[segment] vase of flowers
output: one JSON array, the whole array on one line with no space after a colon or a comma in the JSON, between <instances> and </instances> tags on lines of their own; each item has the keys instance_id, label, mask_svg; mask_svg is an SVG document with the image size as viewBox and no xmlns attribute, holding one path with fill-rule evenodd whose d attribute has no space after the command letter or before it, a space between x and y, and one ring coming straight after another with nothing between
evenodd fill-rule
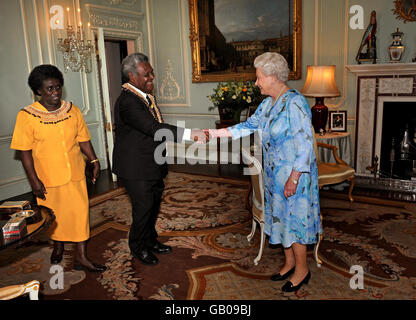
<instances>
[{"instance_id":1,"label":"vase of flowers","mask_svg":"<svg viewBox=\"0 0 416 320\"><path fill-rule=\"evenodd\" d=\"M240 121L241 112L251 106L257 107L264 98L261 94L260 89L255 85L253 81L229 81L225 83L221 82L213 89L214 93L208 97L214 106L209 107L209 110L213 110L214 108L218 108L221 122L226 122L239 123Z\"/></svg>"}]
</instances>

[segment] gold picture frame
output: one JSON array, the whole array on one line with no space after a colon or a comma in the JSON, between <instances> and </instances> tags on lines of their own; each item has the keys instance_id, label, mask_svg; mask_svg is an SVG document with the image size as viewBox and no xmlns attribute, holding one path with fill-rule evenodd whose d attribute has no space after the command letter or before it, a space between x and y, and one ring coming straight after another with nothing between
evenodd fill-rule
<instances>
[{"instance_id":1,"label":"gold picture frame","mask_svg":"<svg viewBox=\"0 0 416 320\"><path fill-rule=\"evenodd\" d=\"M192 69L192 82L220 82L241 80L239 81L255 80L256 78L253 62L255 57L266 51L274 51L279 52L287 58L290 70L289 80L296 80L301 78L302 29L302 0L273 0L273 2L281 3L286 3L289 9L288 12L293 12L287 16L288 23L289 35L285 36L281 33L279 38L260 40L243 40L226 43L225 39L217 27L212 24L211 20L215 21L214 0L188 0L190 20L190 29L189 36L191 49ZM210 38L214 32L208 32L207 29L215 30L216 37L223 42L219 44ZM213 50L210 49L208 44L211 40L216 45L215 49L223 52L218 54ZM221 64L216 62L216 56L223 60ZM227 54L222 54L226 47L227 49ZM270 16L270 11L263 14ZM203 29L202 33L200 29L201 25Z\"/></svg>"},{"instance_id":2,"label":"gold picture frame","mask_svg":"<svg viewBox=\"0 0 416 320\"><path fill-rule=\"evenodd\" d=\"M396 18L400 20L403 20L404 23L411 21L416 21L416 5L414 0L395 0L394 2L395 8L391 10L396 14Z\"/></svg>"}]
</instances>

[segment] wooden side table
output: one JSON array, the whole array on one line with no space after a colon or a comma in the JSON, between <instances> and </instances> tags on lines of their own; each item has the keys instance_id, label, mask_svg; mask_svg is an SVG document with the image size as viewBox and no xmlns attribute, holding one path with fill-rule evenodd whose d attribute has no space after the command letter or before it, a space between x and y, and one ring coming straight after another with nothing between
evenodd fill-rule
<instances>
[{"instance_id":1,"label":"wooden side table","mask_svg":"<svg viewBox=\"0 0 416 320\"><path fill-rule=\"evenodd\" d=\"M24 236L14 241L8 242L6 244L3 238L2 233L0 233L0 250L2 250L24 242L28 240L36 234L43 231L47 230L51 224L55 220L55 216L53 212L50 208L43 206L39 206L35 205L37 206L33 206L31 210L35 211L35 216L36 220L33 223L27 224L27 234Z\"/></svg>"}]
</instances>

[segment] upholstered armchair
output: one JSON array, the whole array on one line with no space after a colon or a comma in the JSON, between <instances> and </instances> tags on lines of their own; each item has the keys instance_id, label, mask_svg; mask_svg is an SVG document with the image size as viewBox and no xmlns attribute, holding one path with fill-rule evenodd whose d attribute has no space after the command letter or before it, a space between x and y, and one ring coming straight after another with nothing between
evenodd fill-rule
<instances>
[{"instance_id":1,"label":"upholstered armchair","mask_svg":"<svg viewBox=\"0 0 416 320\"><path fill-rule=\"evenodd\" d=\"M319 142L317 142L314 135L314 149L317 161L318 167L318 182L320 190L323 186L328 185L340 183L345 181L349 181L350 185L348 196L351 203L353 202L352 193L353 188L354 184L354 180L355 170L347 165L338 155L336 146L331 145ZM336 163L331 163L321 162L319 158L319 147L328 149L332 150ZM314 254L318 267L320 267L322 263L318 256L318 251L320 243L322 239L322 233L318 242L315 246ZM321 215L321 223L322 221L322 213Z\"/></svg>"},{"instance_id":2,"label":"upholstered armchair","mask_svg":"<svg viewBox=\"0 0 416 320\"><path fill-rule=\"evenodd\" d=\"M326 185L337 184L345 181L349 181L350 185L348 195L349 201L353 203L352 192L354 185L354 180L355 170L352 168L338 156L337 147L335 146L315 141L316 140L314 136L314 145L315 153L318 165L318 177L319 189ZM320 162L318 148L324 148L332 150L336 162L332 163Z\"/></svg>"}]
</instances>

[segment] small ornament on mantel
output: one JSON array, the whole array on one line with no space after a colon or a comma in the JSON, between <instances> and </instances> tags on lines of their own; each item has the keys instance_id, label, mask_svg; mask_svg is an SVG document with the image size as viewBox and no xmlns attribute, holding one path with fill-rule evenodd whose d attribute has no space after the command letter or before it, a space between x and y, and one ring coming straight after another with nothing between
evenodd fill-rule
<instances>
[{"instance_id":1,"label":"small ornament on mantel","mask_svg":"<svg viewBox=\"0 0 416 320\"><path fill-rule=\"evenodd\" d=\"M393 42L392 43L389 47L389 51L390 61L392 63L399 63L402 59L405 48L401 41L404 33L399 31L399 28L397 28L397 31L391 34L393 38Z\"/></svg>"},{"instance_id":2,"label":"small ornament on mantel","mask_svg":"<svg viewBox=\"0 0 416 320\"><path fill-rule=\"evenodd\" d=\"M376 32L377 26L376 15L376 11L371 11L370 22L364 34L358 51L356 56L356 60L359 65L363 62L371 62L375 64L377 59L376 46Z\"/></svg>"}]
</instances>

